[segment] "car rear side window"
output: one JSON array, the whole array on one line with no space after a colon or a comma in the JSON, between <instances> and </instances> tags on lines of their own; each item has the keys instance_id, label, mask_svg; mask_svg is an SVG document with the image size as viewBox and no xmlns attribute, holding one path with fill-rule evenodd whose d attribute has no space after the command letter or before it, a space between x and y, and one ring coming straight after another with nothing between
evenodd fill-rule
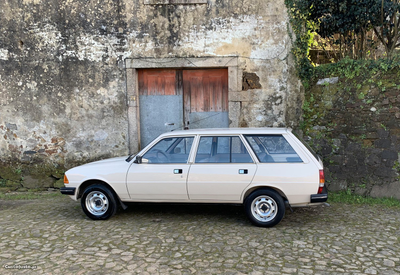
<instances>
[{"instance_id":1,"label":"car rear side window","mask_svg":"<svg viewBox=\"0 0 400 275\"><path fill-rule=\"evenodd\" d=\"M197 163L254 163L251 157L240 138L236 136L233 137L229 136L209 136L205 137L201 137L198 148L195 161Z\"/></svg>"},{"instance_id":2,"label":"car rear side window","mask_svg":"<svg viewBox=\"0 0 400 275\"><path fill-rule=\"evenodd\" d=\"M280 135L245 135L246 140L247 140L261 163L296 163L303 162L302 160L285 138L284 136Z\"/></svg>"}]
</instances>

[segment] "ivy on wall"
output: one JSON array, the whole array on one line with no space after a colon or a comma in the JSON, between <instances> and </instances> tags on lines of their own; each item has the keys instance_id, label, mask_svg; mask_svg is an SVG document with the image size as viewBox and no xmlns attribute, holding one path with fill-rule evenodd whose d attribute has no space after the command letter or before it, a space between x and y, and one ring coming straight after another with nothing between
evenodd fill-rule
<instances>
[{"instance_id":1,"label":"ivy on wall","mask_svg":"<svg viewBox=\"0 0 400 275\"><path fill-rule=\"evenodd\" d=\"M305 88L309 87L308 82L312 77L314 72L314 68L311 64L309 57L309 52L310 46L313 41L313 28L312 23L306 20L306 16L298 9L296 0L284 0L288 10L289 18L288 32L292 43L292 49L291 51L295 59L297 73L301 80Z\"/></svg>"}]
</instances>

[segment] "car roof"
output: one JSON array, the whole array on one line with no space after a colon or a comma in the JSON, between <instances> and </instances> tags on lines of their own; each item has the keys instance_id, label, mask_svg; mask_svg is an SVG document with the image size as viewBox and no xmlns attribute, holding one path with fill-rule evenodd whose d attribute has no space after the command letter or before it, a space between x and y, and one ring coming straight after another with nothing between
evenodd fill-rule
<instances>
[{"instance_id":1,"label":"car roof","mask_svg":"<svg viewBox=\"0 0 400 275\"><path fill-rule=\"evenodd\" d=\"M214 134L219 135L228 135L233 134L231 135L244 134L284 134L292 130L288 128L279 128L265 127L260 128L213 128L201 129L179 130L163 133L162 136L166 136L189 135L210 135Z\"/></svg>"}]
</instances>

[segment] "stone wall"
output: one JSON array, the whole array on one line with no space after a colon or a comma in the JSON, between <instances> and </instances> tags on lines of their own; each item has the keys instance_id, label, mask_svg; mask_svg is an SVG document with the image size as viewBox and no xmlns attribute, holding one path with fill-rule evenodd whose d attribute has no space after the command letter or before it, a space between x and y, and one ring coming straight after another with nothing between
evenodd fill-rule
<instances>
[{"instance_id":1,"label":"stone wall","mask_svg":"<svg viewBox=\"0 0 400 275\"><path fill-rule=\"evenodd\" d=\"M6 185L16 188L51 187L62 178L63 171L72 166L97 159L129 154L128 144L138 137L130 136L128 111L126 59L158 59L220 57L236 57L238 61L235 79L243 90L232 90L231 107L238 110L237 126L294 126L298 124L301 94L299 81L294 73L292 60L289 55L291 43L288 33L288 19L284 1L255 0L202 0L184 1L185 5L175 4L182 1L120 0L89 1L85 0L4 0L0 2L0 188Z\"/></svg>"},{"instance_id":2,"label":"stone wall","mask_svg":"<svg viewBox=\"0 0 400 275\"><path fill-rule=\"evenodd\" d=\"M307 92L304 107L305 120L303 125L305 130L305 135L323 157L329 190L333 191L349 189L358 194L379 197L395 197L400 199L400 110L400 73L398 69L387 73L382 73L367 81L360 79L351 80L344 77L321 80Z\"/></svg>"}]
</instances>

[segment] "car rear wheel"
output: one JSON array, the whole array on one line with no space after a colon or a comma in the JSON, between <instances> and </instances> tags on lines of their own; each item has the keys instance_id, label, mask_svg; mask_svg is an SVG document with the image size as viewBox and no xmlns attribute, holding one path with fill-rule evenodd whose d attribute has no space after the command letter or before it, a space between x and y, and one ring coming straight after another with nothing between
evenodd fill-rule
<instances>
[{"instance_id":1,"label":"car rear wheel","mask_svg":"<svg viewBox=\"0 0 400 275\"><path fill-rule=\"evenodd\" d=\"M95 184L88 187L84 190L81 200L81 205L84 213L90 218L94 220L105 220L111 217L116 213L117 207L116 201L114 196L110 189L103 185L99 184Z\"/></svg>"},{"instance_id":2,"label":"car rear wheel","mask_svg":"<svg viewBox=\"0 0 400 275\"><path fill-rule=\"evenodd\" d=\"M259 189L250 194L245 201L245 210L248 217L253 224L257 226L264 227L270 227L274 226L279 223L282 219L284 215L285 211L285 205L283 199L276 191L268 189Z\"/></svg>"}]
</instances>

